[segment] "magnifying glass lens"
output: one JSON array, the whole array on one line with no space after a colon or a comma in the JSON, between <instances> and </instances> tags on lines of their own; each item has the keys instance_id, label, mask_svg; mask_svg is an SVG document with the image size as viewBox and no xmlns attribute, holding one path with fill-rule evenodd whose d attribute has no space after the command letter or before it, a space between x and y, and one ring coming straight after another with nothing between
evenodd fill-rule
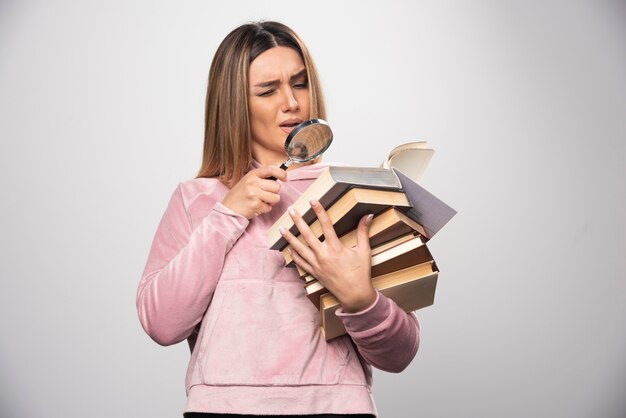
<instances>
[{"instance_id":1,"label":"magnifying glass lens","mask_svg":"<svg viewBox=\"0 0 626 418\"><path fill-rule=\"evenodd\" d=\"M302 123L294 128L287 138L285 144L285 151L291 160L300 163L310 161L320 156L331 144L333 137L333 133L329 126L324 120L318 119L312 119Z\"/></svg>"},{"instance_id":2,"label":"magnifying glass lens","mask_svg":"<svg viewBox=\"0 0 626 418\"><path fill-rule=\"evenodd\" d=\"M286 170L292 162L301 163L312 161L323 154L332 142L333 134L331 129L327 122L321 119L310 119L298 125L291 131L286 139L284 147L285 151L289 158L286 162L281 165L280 168ZM268 179L277 180L273 176Z\"/></svg>"}]
</instances>

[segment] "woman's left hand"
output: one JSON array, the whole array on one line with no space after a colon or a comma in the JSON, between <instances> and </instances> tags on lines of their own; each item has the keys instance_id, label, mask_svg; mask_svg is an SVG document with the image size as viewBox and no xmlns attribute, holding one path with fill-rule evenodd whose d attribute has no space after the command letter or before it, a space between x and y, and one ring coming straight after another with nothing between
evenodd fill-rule
<instances>
[{"instance_id":1,"label":"woman's left hand","mask_svg":"<svg viewBox=\"0 0 626 418\"><path fill-rule=\"evenodd\" d=\"M294 222L307 244L303 243L285 228L281 228L281 233L289 243L292 256L295 262L302 268L317 279L323 286L337 298L346 312L357 312L367 308L375 302L377 295L371 281L371 252L368 233L372 215L366 215L359 221L357 235L357 245L352 248L343 245L336 234L330 219L322 206L313 199L310 203L321 225L324 236L324 241L319 240L299 214L291 206L288 210Z\"/></svg>"}]
</instances>

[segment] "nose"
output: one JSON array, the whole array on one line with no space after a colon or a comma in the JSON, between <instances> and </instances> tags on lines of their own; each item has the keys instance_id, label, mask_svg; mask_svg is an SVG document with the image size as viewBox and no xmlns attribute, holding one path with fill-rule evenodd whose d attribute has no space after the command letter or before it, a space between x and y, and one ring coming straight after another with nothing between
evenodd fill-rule
<instances>
[{"instance_id":1,"label":"nose","mask_svg":"<svg viewBox=\"0 0 626 418\"><path fill-rule=\"evenodd\" d=\"M299 109L299 105L295 97L293 89L288 87L283 90L283 111L286 112L291 111L295 111Z\"/></svg>"}]
</instances>

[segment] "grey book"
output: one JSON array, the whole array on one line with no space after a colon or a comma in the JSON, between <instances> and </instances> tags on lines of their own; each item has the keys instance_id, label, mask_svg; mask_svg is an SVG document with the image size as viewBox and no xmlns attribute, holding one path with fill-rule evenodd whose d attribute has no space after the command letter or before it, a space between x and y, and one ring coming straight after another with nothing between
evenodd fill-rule
<instances>
[{"instance_id":1,"label":"grey book","mask_svg":"<svg viewBox=\"0 0 626 418\"><path fill-rule=\"evenodd\" d=\"M405 214L419 224L423 226L429 239L433 237L457 212L452 208L398 170L393 168L401 184L402 189L406 194L410 202L410 208L404 211Z\"/></svg>"}]
</instances>

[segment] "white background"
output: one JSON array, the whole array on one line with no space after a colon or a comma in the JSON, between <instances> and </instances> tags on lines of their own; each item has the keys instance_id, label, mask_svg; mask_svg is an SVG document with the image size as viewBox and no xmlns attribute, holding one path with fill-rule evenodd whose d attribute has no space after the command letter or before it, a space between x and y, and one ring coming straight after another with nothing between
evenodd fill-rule
<instances>
[{"instance_id":1,"label":"white background","mask_svg":"<svg viewBox=\"0 0 626 418\"><path fill-rule=\"evenodd\" d=\"M625 1L463 1L333 2L77 1L0 1L0 416L5 417L180 417L185 399L183 381L189 354L185 344L164 348L152 342L139 325L134 304L135 292L156 227L176 183L196 176L202 151L204 99L209 63L219 42L235 27L250 20L274 19L291 25L309 45L323 79L335 140L325 160L367 166L378 165L392 147L408 140L426 140L437 150L422 184L460 212L429 244L441 270L435 305L419 312L423 341L415 361L400 375L376 372L374 390L381 417L626 417L626 33Z\"/></svg>"}]
</instances>

